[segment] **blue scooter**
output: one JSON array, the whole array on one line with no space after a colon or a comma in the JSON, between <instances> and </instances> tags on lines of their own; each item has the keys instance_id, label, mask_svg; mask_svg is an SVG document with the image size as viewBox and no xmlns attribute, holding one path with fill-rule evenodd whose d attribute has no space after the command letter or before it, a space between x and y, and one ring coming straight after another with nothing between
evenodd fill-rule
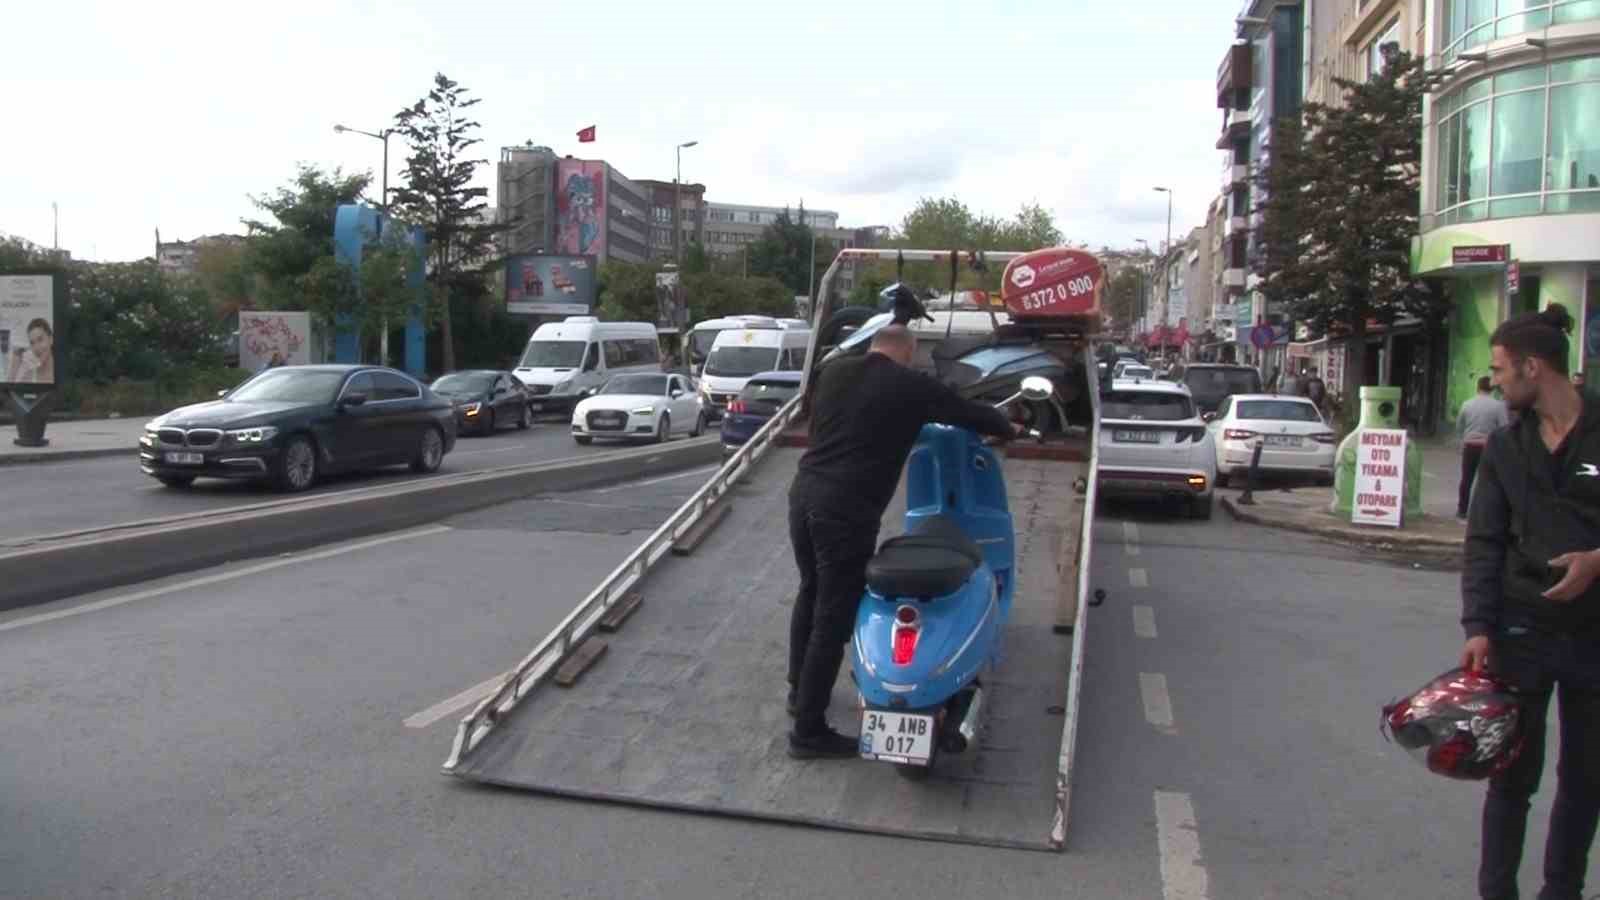
<instances>
[{"instance_id":1,"label":"blue scooter","mask_svg":"<svg viewBox=\"0 0 1600 900\"><path fill-rule=\"evenodd\" d=\"M999 636L1011 610L1014 586L1014 533L1000 457L973 431L952 426L928 425L923 428L907 464L905 534L886 541L867 567L867 591L860 604L853 639L852 669L863 710L859 752L864 758L897 764L898 771L912 779L927 775L939 752L961 753L975 740L983 701L980 672L997 657ZM1022 379L1019 391L996 405L1001 408L1020 399L1036 403L1051 398L1054 388L1048 377L1032 376Z\"/></svg>"}]
</instances>

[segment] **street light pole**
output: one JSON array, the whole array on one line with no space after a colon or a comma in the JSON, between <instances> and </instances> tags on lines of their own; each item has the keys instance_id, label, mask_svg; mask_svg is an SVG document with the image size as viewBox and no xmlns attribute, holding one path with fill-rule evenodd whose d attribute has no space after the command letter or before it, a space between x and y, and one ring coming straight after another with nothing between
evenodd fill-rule
<instances>
[{"instance_id":1,"label":"street light pole","mask_svg":"<svg viewBox=\"0 0 1600 900\"><path fill-rule=\"evenodd\" d=\"M680 223L681 209L681 150L697 146L697 140L691 140L677 145L675 149L676 157L676 165L674 187L674 204L672 220L673 232L674 261L681 267L681 227Z\"/></svg>"},{"instance_id":2,"label":"street light pole","mask_svg":"<svg viewBox=\"0 0 1600 900\"><path fill-rule=\"evenodd\" d=\"M389 215L388 190L389 164L389 136L394 132L393 128L386 128L377 133L359 130L336 124L334 128L336 133L354 133L370 137L381 141L383 148L382 158L383 166L381 177L381 199L380 206L383 213L378 225L378 235L381 239L383 226ZM380 323L380 364L388 366L389 356L389 329L386 313Z\"/></svg>"}]
</instances>

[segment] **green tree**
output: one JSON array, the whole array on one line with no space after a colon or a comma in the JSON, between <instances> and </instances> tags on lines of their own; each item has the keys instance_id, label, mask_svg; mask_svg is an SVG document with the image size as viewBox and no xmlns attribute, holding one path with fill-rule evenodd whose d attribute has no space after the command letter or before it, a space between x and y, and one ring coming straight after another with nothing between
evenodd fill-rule
<instances>
[{"instance_id":1,"label":"green tree","mask_svg":"<svg viewBox=\"0 0 1600 900\"><path fill-rule=\"evenodd\" d=\"M609 260L600 264L597 275L596 314L610 321L656 321L657 309L655 293L655 275L658 267L613 260Z\"/></svg>"},{"instance_id":2,"label":"green tree","mask_svg":"<svg viewBox=\"0 0 1600 900\"><path fill-rule=\"evenodd\" d=\"M1116 325L1120 327L1129 327L1137 317L1140 295L1144 287L1145 275L1139 268L1144 262L1136 262L1119 267L1111 279L1106 291L1107 309Z\"/></svg>"},{"instance_id":3,"label":"green tree","mask_svg":"<svg viewBox=\"0 0 1600 900\"><path fill-rule=\"evenodd\" d=\"M1369 320L1388 325L1403 316L1416 316L1436 330L1450 307L1441 286L1410 275L1410 240L1417 230L1420 203L1421 103L1425 88L1423 61L1403 53L1388 53L1385 68L1366 82L1335 79L1344 96L1340 107L1307 103L1301 127L1276 127L1269 160L1256 182L1270 193L1259 207L1264 219L1253 266L1268 297L1287 304L1293 317L1322 334L1348 338L1344 396L1352 396L1365 369L1365 339Z\"/></svg>"},{"instance_id":4,"label":"green tree","mask_svg":"<svg viewBox=\"0 0 1600 900\"><path fill-rule=\"evenodd\" d=\"M837 253L833 241L817 237L813 252L813 228L797 221L786 210L764 229L760 238L748 246L749 274L755 277L770 276L787 286L795 296L807 295L813 284L819 284L822 274Z\"/></svg>"},{"instance_id":5,"label":"green tree","mask_svg":"<svg viewBox=\"0 0 1600 900\"><path fill-rule=\"evenodd\" d=\"M458 285L457 273L476 272L481 282L485 266L493 263L495 238L505 227L485 221L488 189L472 186L479 166L487 165L487 160L469 157L469 151L481 141L475 135L480 126L467 112L481 100L467 96L467 90L441 73L435 75L433 88L416 103L396 114L396 132L406 138L410 148L403 184L393 192L393 207L399 219L415 223L423 229L432 259L429 274L440 308L442 365L446 372L455 369L456 352L450 311L452 289Z\"/></svg>"},{"instance_id":6,"label":"green tree","mask_svg":"<svg viewBox=\"0 0 1600 900\"><path fill-rule=\"evenodd\" d=\"M349 278L333 270L338 267L333 250L333 225L340 206L359 201L371 180L371 175L348 175L337 168L330 172L303 164L291 181L270 194L250 198L256 207L272 216L272 220L244 219L248 229L242 261L243 271L250 276L250 299L265 309L305 309L326 328L337 327L339 315L356 311ZM235 277L224 266L221 282L225 284Z\"/></svg>"},{"instance_id":7,"label":"green tree","mask_svg":"<svg viewBox=\"0 0 1600 900\"><path fill-rule=\"evenodd\" d=\"M712 270L712 260L702 243L693 240L684 251L681 271L687 274L699 274L708 272Z\"/></svg>"}]
</instances>

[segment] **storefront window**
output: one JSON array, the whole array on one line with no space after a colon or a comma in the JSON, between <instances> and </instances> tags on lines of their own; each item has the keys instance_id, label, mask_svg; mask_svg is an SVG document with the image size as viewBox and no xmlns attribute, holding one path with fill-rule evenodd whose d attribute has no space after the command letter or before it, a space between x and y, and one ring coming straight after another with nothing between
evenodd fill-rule
<instances>
[{"instance_id":1,"label":"storefront window","mask_svg":"<svg viewBox=\"0 0 1600 900\"><path fill-rule=\"evenodd\" d=\"M1481 79L1435 102L1436 192L1434 203L1440 224L1549 213L1588 212L1600 207L1600 117L1593 112L1600 108L1600 56L1512 70Z\"/></svg>"},{"instance_id":2,"label":"storefront window","mask_svg":"<svg viewBox=\"0 0 1600 900\"><path fill-rule=\"evenodd\" d=\"M1544 28L1552 24L1557 25L1600 18L1600 0L1448 0L1444 18L1447 28L1444 57L1448 62L1458 54L1495 39L1509 37Z\"/></svg>"}]
</instances>

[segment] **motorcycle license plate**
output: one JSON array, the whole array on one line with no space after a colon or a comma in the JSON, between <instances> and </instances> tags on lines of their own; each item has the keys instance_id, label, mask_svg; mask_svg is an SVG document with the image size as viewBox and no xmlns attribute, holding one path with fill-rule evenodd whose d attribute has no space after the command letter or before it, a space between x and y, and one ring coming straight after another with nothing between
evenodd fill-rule
<instances>
[{"instance_id":1,"label":"motorcycle license plate","mask_svg":"<svg viewBox=\"0 0 1600 900\"><path fill-rule=\"evenodd\" d=\"M931 757L935 728L934 718L930 715L907 714L865 709L860 734L860 754L863 758L921 765L926 765Z\"/></svg>"},{"instance_id":2,"label":"motorcycle license plate","mask_svg":"<svg viewBox=\"0 0 1600 900\"><path fill-rule=\"evenodd\" d=\"M165 452L165 461L170 464L189 465L201 465L204 461L203 455L199 453L187 452Z\"/></svg>"}]
</instances>

